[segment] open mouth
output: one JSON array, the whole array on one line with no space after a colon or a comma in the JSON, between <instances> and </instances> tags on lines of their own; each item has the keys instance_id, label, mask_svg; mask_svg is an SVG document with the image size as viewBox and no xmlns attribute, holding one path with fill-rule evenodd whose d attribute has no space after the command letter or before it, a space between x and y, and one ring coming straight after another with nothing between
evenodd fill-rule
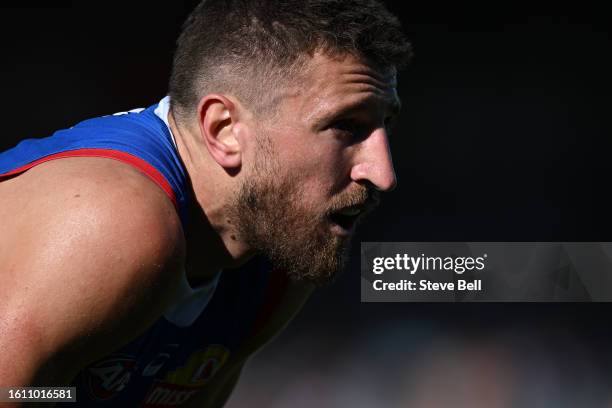
<instances>
[{"instance_id":1,"label":"open mouth","mask_svg":"<svg viewBox=\"0 0 612 408\"><path fill-rule=\"evenodd\" d=\"M347 232L352 230L361 214L363 213L364 209L362 206L350 206L337 211L330 214L329 217L332 223L337 225L343 230Z\"/></svg>"}]
</instances>

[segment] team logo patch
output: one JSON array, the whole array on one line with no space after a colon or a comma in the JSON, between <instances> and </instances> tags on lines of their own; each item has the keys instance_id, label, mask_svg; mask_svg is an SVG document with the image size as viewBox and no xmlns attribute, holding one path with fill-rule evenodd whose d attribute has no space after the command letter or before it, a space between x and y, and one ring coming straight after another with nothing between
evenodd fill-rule
<instances>
[{"instance_id":1,"label":"team logo patch","mask_svg":"<svg viewBox=\"0 0 612 408\"><path fill-rule=\"evenodd\" d=\"M162 381L156 381L151 388L144 400L143 407L150 408L169 407L183 404L211 379L226 362L231 352L226 347L219 345L210 345L206 349L197 351L190 356L185 364L173 371L168 373Z\"/></svg>"},{"instance_id":2,"label":"team logo patch","mask_svg":"<svg viewBox=\"0 0 612 408\"><path fill-rule=\"evenodd\" d=\"M86 384L92 398L99 401L113 398L125 388L130 380L136 368L136 360L132 356L116 355L103 360L89 367L86 372Z\"/></svg>"}]
</instances>

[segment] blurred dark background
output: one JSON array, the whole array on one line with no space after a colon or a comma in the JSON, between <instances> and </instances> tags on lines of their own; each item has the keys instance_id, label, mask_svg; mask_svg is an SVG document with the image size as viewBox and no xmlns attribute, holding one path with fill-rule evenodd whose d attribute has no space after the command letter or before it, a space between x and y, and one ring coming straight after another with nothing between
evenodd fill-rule
<instances>
[{"instance_id":1,"label":"blurred dark background","mask_svg":"<svg viewBox=\"0 0 612 408\"><path fill-rule=\"evenodd\" d=\"M610 304L360 304L359 255L360 241L612 241L610 184L612 140L610 131L611 61L610 25L606 13L585 3L539 10L534 5L456 6L449 8L387 2L399 16L414 47L415 59L400 75L399 93L403 101L403 115L391 140L399 186L357 233L351 267L333 286L320 290L290 327L248 365L230 406L423 406L610 406L612 393L608 391L612 354L608 349ZM0 137L0 151L10 147L23 138L45 136L86 118L151 105L165 95L173 48L182 22L197 1L117 4L107 2L59 3L54 7L0 7L0 35L3 133Z\"/></svg>"}]
</instances>

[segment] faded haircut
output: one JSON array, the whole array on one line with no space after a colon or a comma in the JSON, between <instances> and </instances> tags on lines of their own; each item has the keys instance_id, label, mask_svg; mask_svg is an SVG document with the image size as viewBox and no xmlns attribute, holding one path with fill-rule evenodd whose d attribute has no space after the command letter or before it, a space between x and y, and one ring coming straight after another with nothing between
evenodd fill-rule
<instances>
[{"instance_id":1,"label":"faded haircut","mask_svg":"<svg viewBox=\"0 0 612 408\"><path fill-rule=\"evenodd\" d=\"M202 0L185 22L177 43L169 86L172 110L180 121L194 115L200 99L208 93L224 93L234 95L249 109L258 114L272 108L276 97L275 90L283 87L287 81L296 80L308 58L319 52L331 57L353 56L380 68L401 68L410 58L411 48L402 31L398 19L388 11L380 1L371 0Z\"/></svg>"}]
</instances>

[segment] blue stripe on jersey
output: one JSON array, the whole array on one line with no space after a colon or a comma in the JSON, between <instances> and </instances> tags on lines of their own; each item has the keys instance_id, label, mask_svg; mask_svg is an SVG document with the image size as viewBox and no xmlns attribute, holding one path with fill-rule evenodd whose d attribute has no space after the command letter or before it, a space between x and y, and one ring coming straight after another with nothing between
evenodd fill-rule
<instances>
[{"instance_id":1,"label":"blue stripe on jersey","mask_svg":"<svg viewBox=\"0 0 612 408\"><path fill-rule=\"evenodd\" d=\"M69 129L59 130L49 137L38 139L26 139L13 148L0 154L0 175L50 155L80 149L101 149L116 150L133 155L147 162L163 175L172 188L177 199L179 214L184 226L187 220L188 188L186 172L177 153L169 130L163 121L154 114L157 104L139 112L131 112L86 120Z\"/></svg>"}]
</instances>

